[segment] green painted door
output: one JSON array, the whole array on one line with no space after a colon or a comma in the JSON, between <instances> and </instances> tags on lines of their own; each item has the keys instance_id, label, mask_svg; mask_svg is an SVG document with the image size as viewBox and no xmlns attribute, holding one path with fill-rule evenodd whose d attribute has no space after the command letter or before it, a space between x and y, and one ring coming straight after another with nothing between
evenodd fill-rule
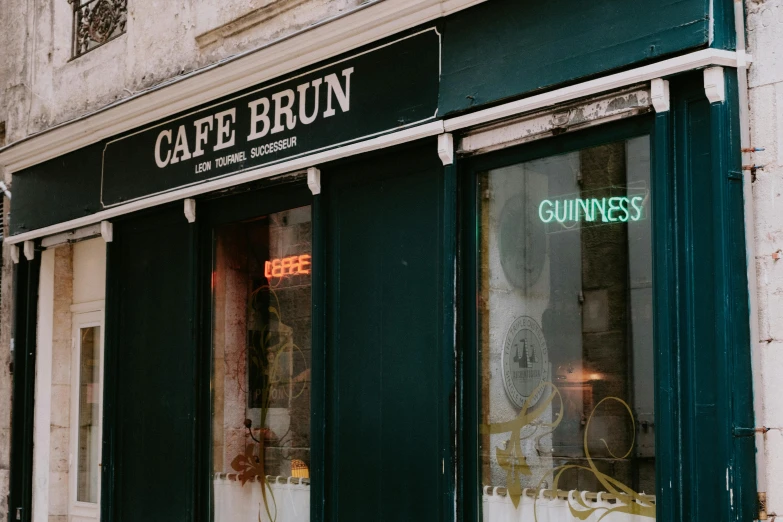
<instances>
[{"instance_id":1,"label":"green painted door","mask_svg":"<svg viewBox=\"0 0 783 522\"><path fill-rule=\"evenodd\" d=\"M184 219L180 205L114 223L114 242L109 243L105 382L106 387L102 500L102 520L117 522L188 522L194 519L196 449L195 445L196 361L192 226Z\"/></svg>"},{"instance_id":2,"label":"green painted door","mask_svg":"<svg viewBox=\"0 0 783 522\"><path fill-rule=\"evenodd\" d=\"M351 521L438 521L453 516L446 512L450 467L443 457L449 434L449 393L441 371L454 351L445 356L441 348L442 308L444 297L441 238L443 171L433 143L421 149L405 149L355 163L324 170L326 209L327 378L326 389L327 458L325 483L327 520Z\"/></svg>"}]
</instances>

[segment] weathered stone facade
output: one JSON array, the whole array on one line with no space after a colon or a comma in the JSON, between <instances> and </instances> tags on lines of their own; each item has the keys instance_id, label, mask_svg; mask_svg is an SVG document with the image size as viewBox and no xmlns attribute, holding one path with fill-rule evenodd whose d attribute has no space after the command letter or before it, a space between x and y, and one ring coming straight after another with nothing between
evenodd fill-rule
<instances>
[{"instance_id":1,"label":"weathered stone facade","mask_svg":"<svg viewBox=\"0 0 783 522\"><path fill-rule=\"evenodd\" d=\"M783 261L777 257L783 247L783 221L780 217L783 206L783 184L780 179L783 172L783 57L779 56L783 36L783 3L779 0L746 2L748 49L754 60L749 73L749 92L751 145L766 150L753 154L754 163L765 167L757 172L753 190L755 209L755 238L758 287L760 374L754 375L754 392L761 395L764 410L756 413L756 424L772 428L766 435L765 460L769 513L783 514L783 403L780 399L778 384L779 374L783 369Z\"/></svg>"}]
</instances>

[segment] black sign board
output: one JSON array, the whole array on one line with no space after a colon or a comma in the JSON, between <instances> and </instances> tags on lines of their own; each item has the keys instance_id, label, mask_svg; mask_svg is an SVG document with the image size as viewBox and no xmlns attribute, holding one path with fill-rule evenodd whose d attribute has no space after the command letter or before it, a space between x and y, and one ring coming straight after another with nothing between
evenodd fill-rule
<instances>
[{"instance_id":1,"label":"black sign board","mask_svg":"<svg viewBox=\"0 0 783 522\"><path fill-rule=\"evenodd\" d=\"M104 208L163 192L352 142L434 119L437 111L440 68L440 35L435 28L431 28L281 80L244 94L194 111L186 115L151 126L107 143L103 151L101 202Z\"/></svg>"}]
</instances>

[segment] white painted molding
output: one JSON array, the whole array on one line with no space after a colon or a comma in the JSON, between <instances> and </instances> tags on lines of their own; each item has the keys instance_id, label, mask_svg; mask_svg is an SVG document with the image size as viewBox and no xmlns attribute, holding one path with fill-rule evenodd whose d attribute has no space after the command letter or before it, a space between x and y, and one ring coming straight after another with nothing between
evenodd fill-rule
<instances>
[{"instance_id":1,"label":"white painted molding","mask_svg":"<svg viewBox=\"0 0 783 522\"><path fill-rule=\"evenodd\" d=\"M669 81L659 78L651 80L651 101L654 109L658 113L668 112L670 109L670 102Z\"/></svg>"},{"instance_id":2,"label":"white painted molding","mask_svg":"<svg viewBox=\"0 0 783 522\"><path fill-rule=\"evenodd\" d=\"M445 133L438 136L437 149L438 154L444 166L450 165L454 163L454 144L453 135L450 133Z\"/></svg>"},{"instance_id":3,"label":"white painted molding","mask_svg":"<svg viewBox=\"0 0 783 522\"><path fill-rule=\"evenodd\" d=\"M11 244L13 245L10 245L10 256L14 264L18 264L20 260L20 253L19 246L15 244Z\"/></svg>"},{"instance_id":4,"label":"white painted molding","mask_svg":"<svg viewBox=\"0 0 783 522\"><path fill-rule=\"evenodd\" d=\"M721 103L725 101L726 97L725 90L724 71L723 67L711 67L703 70L704 80L704 85L705 93L710 103Z\"/></svg>"},{"instance_id":5,"label":"white painted molding","mask_svg":"<svg viewBox=\"0 0 783 522\"><path fill-rule=\"evenodd\" d=\"M101 299L102 300L98 300L72 304L70 307L70 311L73 313L83 313L97 311L102 311L104 308L105 300Z\"/></svg>"},{"instance_id":6,"label":"white painted molding","mask_svg":"<svg viewBox=\"0 0 783 522\"><path fill-rule=\"evenodd\" d=\"M736 52L716 49L704 49L698 51L630 70L610 75L526 98L444 121L445 132L450 132L539 109L552 105L617 89L690 70L713 66L735 67L737 60ZM750 61L750 55L745 56Z\"/></svg>"},{"instance_id":7,"label":"white painted molding","mask_svg":"<svg viewBox=\"0 0 783 522\"><path fill-rule=\"evenodd\" d=\"M41 246L45 249L80 240L99 236L101 233L99 224L92 225L45 237L41 241Z\"/></svg>"},{"instance_id":8,"label":"white painted molding","mask_svg":"<svg viewBox=\"0 0 783 522\"><path fill-rule=\"evenodd\" d=\"M194 223L196 220L196 203L195 199L191 198L186 198L184 201L184 214L189 224L190 223Z\"/></svg>"},{"instance_id":9,"label":"white painted molding","mask_svg":"<svg viewBox=\"0 0 783 522\"><path fill-rule=\"evenodd\" d=\"M51 495L60 489L51 488L50 480L57 475L50 474L51 459L52 399L52 370L54 366L54 299L57 292L55 286L55 250L41 251L41 258L38 293L35 370L34 384L35 388L34 405L32 503L31 522L48 522ZM70 339L70 326L67 330Z\"/></svg>"},{"instance_id":10,"label":"white painted molding","mask_svg":"<svg viewBox=\"0 0 783 522\"><path fill-rule=\"evenodd\" d=\"M443 133L443 121L434 121L374 138L267 166L240 172L233 175L143 199L101 211L91 215L52 225L36 230L6 237L3 241L8 244L16 244L26 240L34 239L101 222L103 235L105 240L103 221L140 210L249 182L283 174L303 173L314 164L318 164L414 141ZM106 222L110 232L112 223Z\"/></svg>"},{"instance_id":11,"label":"white painted molding","mask_svg":"<svg viewBox=\"0 0 783 522\"><path fill-rule=\"evenodd\" d=\"M649 111L652 104L650 92L646 84L589 98L540 110L470 129L464 132L459 139L456 150L457 154L481 154L552 136L557 131L568 131L579 130L634 116Z\"/></svg>"},{"instance_id":12,"label":"white painted molding","mask_svg":"<svg viewBox=\"0 0 783 522\"><path fill-rule=\"evenodd\" d=\"M313 167L309 167L307 170L307 180L308 186L312 194L316 195L320 194L321 190L321 173L319 168Z\"/></svg>"},{"instance_id":13,"label":"white painted molding","mask_svg":"<svg viewBox=\"0 0 783 522\"><path fill-rule=\"evenodd\" d=\"M98 111L80 118L51 128L0 150L0 165L4 166L7 173L12 173L102 140L279 77L377 41L480 3L487 0L383 0L368 3L347 14L328 19L259 49L244 53L173 80L164 87L153 88L117 102Z\"/></svg>"},{"instance_id":14,"label":"white painted molding","mask_svg":"<svg viewBox=\"0 0 783 522\"><path fill-rule=\"evenodd\" d=\"M25 257L28 261L33 261L35 256L35 246L33 240L26 240L23 245L23 249Z\"/></svg>"},{"instance_id":15,"label":"white painted molding","mask_svg":"<svg viewBox=\"0 0 783 522\"><path fill-rule=\"evenodd\" d=\"M108 243L113 241L113 225L110 221L102 220L100 223L100 233L105 242Z\"/></svg>"}]
</instances>

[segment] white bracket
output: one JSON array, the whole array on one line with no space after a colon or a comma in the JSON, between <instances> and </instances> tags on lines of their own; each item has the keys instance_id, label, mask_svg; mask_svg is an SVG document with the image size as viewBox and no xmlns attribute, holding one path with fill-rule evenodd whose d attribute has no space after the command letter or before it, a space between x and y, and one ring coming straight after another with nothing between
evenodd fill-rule
<instances>
[{"instance_id":1,"label":"white bracket","mask_svg":"<svg viewBox=\"0 0 783 522\"><path fill-rule=\"evenodd\" d=\"M113 241L113 226L111 222L107 221L101 221L100 225L100 229L101 235L105 242L108 243Z\"/></svg>"},{"instance_id":2,"label":"white bracket","mask_svg":"<svg viewBox=\"0 0 783 522\"><path fill-rule=\"evenodd\" d=\"M438 141L437 148L438 154L444 166L454 164L454 146L453 135L450 133L444 133L439 135L438 136Z\"/></svg>"},{"instance_id":3,"label":"white bracket","mask_svg":"<svg viewBox=\"0 0 783 522\"><path fill-rule=\"evenodd\" d=\"M194 223L196 220L196 203L195 199L191 198L184 199L184 214L189 224L190 223Z\"/></svg>"},{"instance_id":4,"label":"white bracket","mask_svg":"<svg viewBox=\"0 0 783 522\"><path fill-rule=\"evenodd\" d=\"M18 264L20 260L20 253L18 245L14 244L10 246L10 255L12 260L14 264Z\"/></svg>"},{"instance_id":5,"label":"white bracket","mask_svg":"<svg viewBox=\"0 0 783 522\"><path fill-rule=\"evenodd\" d=\"M705 93L710 103L724 102L726 98L725 90L724 73L723 67L711 67L703 70L704 80L704 85Z\"/></svg>"},{"instance_id":6,"label":"white bracket","mask_svg":"<svg viewBox=\"0 0 783 522\"><path fill-rule=\"evenodd\" d=\"M28 240L24 242L23 248L25 257L28 261L33 261L35 256L35 248L33 240Z\"/></svg>"},{"instance_id":7,"label":"white bracket","mask_svg":"<svg viewBox=\"0 0 783 522\"><path fill-rule=\"evenodd\" d=\"M660 78L651 80L651 101L654 109L657 113L668 112L670 109L670 100L669 81Z\"/></svg>"},{"instance_id":8,"label":"white bracket","mask_svg":"<svg viewBox=\"0 0 783 522\"><path fill-rule=\"evenodd\" d=\"M311 167L307 169L307 183L310 190L313 195L318 195L321 191L321 174L320 169L315 167Z\"/></svg>"}]
</instances>

